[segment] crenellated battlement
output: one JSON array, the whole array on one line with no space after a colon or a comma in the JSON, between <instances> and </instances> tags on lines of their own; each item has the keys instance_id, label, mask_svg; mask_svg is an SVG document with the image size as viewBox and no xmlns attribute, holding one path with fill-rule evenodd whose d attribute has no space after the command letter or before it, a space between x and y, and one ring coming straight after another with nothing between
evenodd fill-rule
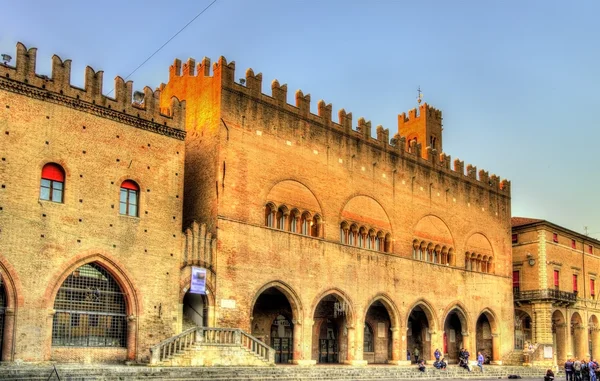
<instances>
[{"instance_id":1,"label":"crenellated battlement","mask_svg":"<svg viewBox=\"0 0 600 381\"><path fill-rule=\"evenodd\" d=\"M73 108L82 109L102 116L116 119L124 123L181 139L185 138L185 102L181 102L173 96L168 107L161 109L160 105L161 89L153 91L149 86L143 89L143 101L133 103L133 83L117 76L114 84L115 98L103 95L103 71L96 71L87 65L85 72L84 89L71 85L71 60L62 60L57 54L52 57L51 77L37 74L36 70L37 48L27 49L22 43L18 43L16 49L16 65L0 64L0 88L13 92L21 93L32 97L65 105Z\"/></svg>"},{"instance_id":2,"label":"crenellated battlement","mask_svg":"<svg viewBox=\"0 0 600 381\"><path fill-rule=\"evenodd\" d=\"M426 141L409 140L407 136L396 134L390 139L389 130L380 125L375 128L375 136L373 138L372 123L363 117L358 118L357 125L353 126L353 114L343 109L338 110L337 122L333 120L332 104L322 100L317 101L317 115L311 113L311 96L300 90L295 91L295 104L287 104L287 84L282 84L275 78L271 83L271 95L262 92L262 73L255 74L254 69L247 69L244 78L239 83L235 81L235 61L229 62L222 56L212 66L212 76L209 68L211 60L205 58L197 66L197 70L193 70L196 61L190 58L184 65L178 58L170 68L170 81L181 82L179 77L196 76L199 82L210 78L209 82L202 82L201 86L220 86L220 91L232 93L265 106L280 110L287 114L307 122L312 126L324 128L329 131L336 131L354 139L375 147L386 153L459 176L463 179L492 190L510 195L510 182L506 180L500 181L498 177L482 170L477 173L476 167L468 164L466 174L464 163L457 159L451 167L451 157L441 151L441 135L439 148L428 146ZM441 134L442 112L424 102L418 107L398 115L398 131L403 131L405 126L418 123L426 125L438 125ZM206 88L202 91L212 91Z\"/></svg>"}]
</instances>

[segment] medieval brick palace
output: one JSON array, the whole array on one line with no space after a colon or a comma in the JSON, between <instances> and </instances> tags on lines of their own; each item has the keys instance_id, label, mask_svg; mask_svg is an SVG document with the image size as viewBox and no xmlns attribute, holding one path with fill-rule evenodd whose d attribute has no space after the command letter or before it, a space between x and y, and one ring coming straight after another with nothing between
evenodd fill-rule
<instances>
[{"instance_id":1,"label":"medieval brick palace","mask_svg":"<svg viewBox=\"0 0 600 381\"><path fill-rule=\"evenodd\" d=\"M390 138L389 131L360 117L355 123L352 114L342 109L332 121L332 105L319 100L316 115L311 112L311 96L297 90L294 105L287 104L287 86L273 80L270 95L262 94L262 75L247 69L244 81L235 82L235 64L224 59L173 63L167 85L133 94L133 84L116 77L114 98L103 95L102 72L87 68L84 89L70 84L70 61L53 56L51 77L36 74L36 51L18 43L15 64L0 65L0 328L2 361L162 361L192 340L243 343L277 363L404 364L418 349L422 358L432 359L436 347L452 362L462 346L471 352L482 351L496 364L514 352L510 183L443 153L442 112L426 104L398 116L398 134ZM193 267L206 271L204 294L189 292Z\"/></svg>"}]
</instances>

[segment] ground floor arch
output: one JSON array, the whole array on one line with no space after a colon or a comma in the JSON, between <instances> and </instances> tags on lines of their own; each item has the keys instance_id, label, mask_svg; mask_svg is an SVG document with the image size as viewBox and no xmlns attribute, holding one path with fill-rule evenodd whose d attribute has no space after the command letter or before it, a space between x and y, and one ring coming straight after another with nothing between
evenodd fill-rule
<instances>
[{"instance_id":1,"label":"ground floor arch","mask_svg":"<svg viewBox=\"0 0 600 381\"><path fill-rule=\"evenodd\" d=\"M514 348L521 350L525 349L528 344L532 342L532 320L530 316L527 312L520 310L515 310L514 325L515 325L514 334Z\"/></svg>"},{"instance_id":2,"label":"ground floor arch","mask_svg":"<svg viewBox=\"0 0 600 381\"><path fill-rule=\"evenodd\" d=\"M495 321L493 317L490 313L482 313L478 318L476 324L476 346L475 351L482 353L486 362L490 361L497 360L497 352L498 352L495 334Z\"/></svg>"},{"instance_id":3,"label":"ground floor arch","mask_svg":"<svg viewBox=\"0 0 600 381\"><path fill-rule=\"evenodd\" d=\"M563 364L566 360L567 355L566 348L567 341L566 340L566 333L567 325L564 318L563 314L557 309L552 315L552 327L553 339L554 351L556 354L557 364Z\"/></svg>"},{"instance_id":4,"label":"ground floor arch","mask_svg":"<svg viewBox=\"0 0 600 381\"><path fill-rule=\"evenodd\" d=\"M208 326L208 310L209 304L206 295L193 293L188 290L184 296L182 305L183 319L183 329L191 328L192 326L204 327Z\"/></svg>"},{"instance_id":5,"label":"ground floor arch","mask_svg":"<svg viewBox=\"0 0 600 381\"><path fill-rule=\"evenodd\" d=\"M586 337L586 333L582 318L578 312L574 312L571 316L570 323L571 343L572 353L574 357L580 359L584 358L588 356L587 349L588 343Z\"/></svg>"},{"instance_id":6,"label":"ground floor arch","mask_svg":"<svg viewBox=\"0 0 600 381\"><path fill-rule=\"evenodd\" d=\"M465 348L468 349L468 336L466 336L467 326L465 315L459 308L453 308L447 315L444 322L444 353L448 361L457 362L461 348Z\"/></svg>"},{"instance_id":7,"label":"ground floor arch","mask_svg":"<svg viewBox=\"0 0 600 381\"><path fill-rule=\"evenodd\" d=\"M407 356L410 356L410 362L416 362L418 353L418 358L427 360L431 359L433 355L432 346L432 339L431 335L432 325L434 320L429 309L425 305L419 304L412 309L409 315L407 323Z\"/></svg>"},{"instance_id":8,"label":"ground floor arch","mask_svg":"<svg viewBox=\"0 0 600 381\"><path fill-rule=\"evenodd\" d=\"M251 318L251 329L252 335L275 349L275 362L282 364L289 363L294 360L294 348L299 347L299 336L296 332L296 319L293 318L300 312L295 311L296 303L290 301L287 295L289 291L277 285L271 285L260 290L253 307Z\"/></svg>"},{"instance_id":9,"label":"ground floor arch","mask_svg":"<svg viewBox=\"0 0 600 381\"><path fill-rule=\"evenodd\" d=\"M0 274L0 359L4 358L3 357L4 330L5 322L5 315L6 311L7 301L6 293L4 287L4 283Z\"/></svg>"},{"instance_id":10,"label":"ground floor arch","mask_svg":"<svg viewBox=\"0 0 600 381\"><path fill-rule=\"evenodd\" d=\"M588 350L593 359L597 359L600 355L600 330L598 318L594 315L590 315L588 322Z\"/></svg>"},{"instance_id":11,"label":"ground floor arch","mask_svg":"<svg viewBox=\"0 0 600 381\"><path fill-rule=\"evenodd\" d=\"M365 316L365 320L363 338L363 359L370 363L386 363L392 360L393 344L394 343L392 330L393 326L391 317L385 305L379 299L370 305Z\"/></svg>"},{"instance_id":12,"label":"ground floor arch","mask_svg":"<svg viewBox=\"0 0 600 381\"><path fill-rule=\"evenodd\" d=\"M353 355L350 351L351 346L350 343L354 341L354 331L352 311L349 303L340 293L334 292L328 294L320 299L314 311L313 319L314 321L312 339L312 358L318 363L324 364L329 363L342 363L353 360ZM364 329L364 327L358 327L358 329Z\"/></svg>"}]
</instances>

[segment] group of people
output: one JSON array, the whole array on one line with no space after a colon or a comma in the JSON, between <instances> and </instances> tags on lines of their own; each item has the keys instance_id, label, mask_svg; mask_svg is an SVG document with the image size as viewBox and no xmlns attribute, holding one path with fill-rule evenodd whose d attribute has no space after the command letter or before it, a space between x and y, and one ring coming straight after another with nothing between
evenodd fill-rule
<instances>
[{"instance_id":1,"label":"group of people","mask_svg":"<svg viewBox=\"0 0 600 381\"><path fill-rule=\"evenodd\" d=\"M459 352L459 366L460 366L471 372L471 368L469 364L469 360L470 354L465 348L461 348ZM433 364L434 368L444 370L447 368L447 362L439 349L436 349L434 353L435 361ZM425 362L423 359L419 359L419 351L416 347L413 352L419 371L425 372ZM483 372L484 357L482 353L478 351L477 361L477 365L481 370Z\"/></svg>"},{"instance_id":2,"label":"group of people","mask_svg":"<svg viewBox=\"0 0 600 381\"><path fill-rule=\"evenodd\" d=\"M589 361L574 359L569 359L565 362L564 367L566 377L566 381L597 381L598 376L597 373L600 373L600 365L590 357ZM544 378L545 381L553 381L554 377L554 373L549 368Z\"/></svg>"}]
</instances>

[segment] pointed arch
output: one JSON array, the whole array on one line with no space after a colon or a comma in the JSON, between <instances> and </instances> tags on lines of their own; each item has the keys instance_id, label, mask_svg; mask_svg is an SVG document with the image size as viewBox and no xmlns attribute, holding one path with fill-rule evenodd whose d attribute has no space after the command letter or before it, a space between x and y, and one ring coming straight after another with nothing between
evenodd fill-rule
<instances>
[{"instance_id":1,"label":"pointed arch","mask_svg":"<svg viewBox=\"0 0 600 381\"><path fill-rule=\"evenodd\" d=\"M303 309L300 297L294 289L289 285L285 282L280 280L275 280L267 283L257 289L253 293L253 297L250 307L248 316L252 316L254 308L258 299L262 293L270 288L274 288L281 292L287 299L290 304L292 311L292 319L299 322L303 321Z\"/></svg>"},{"instance_id":2,"label":"pointed arch","mask_svg":"<svg viewBox=\"0 0 600 381\"><path fill-rule=\"evenodd\" d=\"M471 319L467 311L467 309L461 301L456 300L448 304L448 305L444 310L443 314L442 326L444 326L446 320L452 312L456 311L462 327L462 329L466 329L469 330L471 326Z\"/></svg>"},{"instance_id":3,"label":"pointed arch","mask_svg":"<svg viewBox=\"0 0 600 381\"><path fill-rule=\"evenodd\" d=\"M2 355L0 361L13 361L16 338L15 322L18 310L23 304L22 284L15 270L9 262L0 256L0 284L4 286L0 288L0 293L4 287L4 298L5 296L4 306L0 306L5 308L4 327L0 327L0 352Z\"/></svg>"},{"instance_id":4,"label":"pointed arch","mask_svg":"<svg viewBox=\"0 0 600 381\"><path fill-rule=\"evenodd\" d=\"M426 299L421 298L414 302L407 310L408 312L405 318L405 327L408 327L408 321L410 317L411 312L417 307L421 307L430 325L430 329L435 331L439 328L438 319L435 310L430 303L425 300Z\"/></svg>"},{"instance_id":5,"label":"pointed arch","mask_svg":"<svg viewBox=\"0 0 600 381\"><path fill-rule=\"evenodd\" d=\"M348 323L353 325L355 321L355 308L354 304L350 298L347 293L338 288L334 287L335 288L329 288L323 291L316 296L313 300L311 304L311 312L310 316L314 316L317 308L321 300L327 296L332 295L339 299L341 298L348 306L348 311L350 316L347 319Z\"/></svg>"},{"instance_id":6,"label":"pointed arch","mask_svg":"<svg viewBox=\"0 0 600 381\"><path fill-rule=\"evenodd\" d=\"M389 295L382 293L378 293L372 297L366 305L367 307L364 313L366 317L366 315L370 306L375 302L379 301L383 304L387 311L390 316L391 324L392 322L391 328L396 328L400 327L400 315L399 311L397 307Z\"/></svg>"}]
</instances>

